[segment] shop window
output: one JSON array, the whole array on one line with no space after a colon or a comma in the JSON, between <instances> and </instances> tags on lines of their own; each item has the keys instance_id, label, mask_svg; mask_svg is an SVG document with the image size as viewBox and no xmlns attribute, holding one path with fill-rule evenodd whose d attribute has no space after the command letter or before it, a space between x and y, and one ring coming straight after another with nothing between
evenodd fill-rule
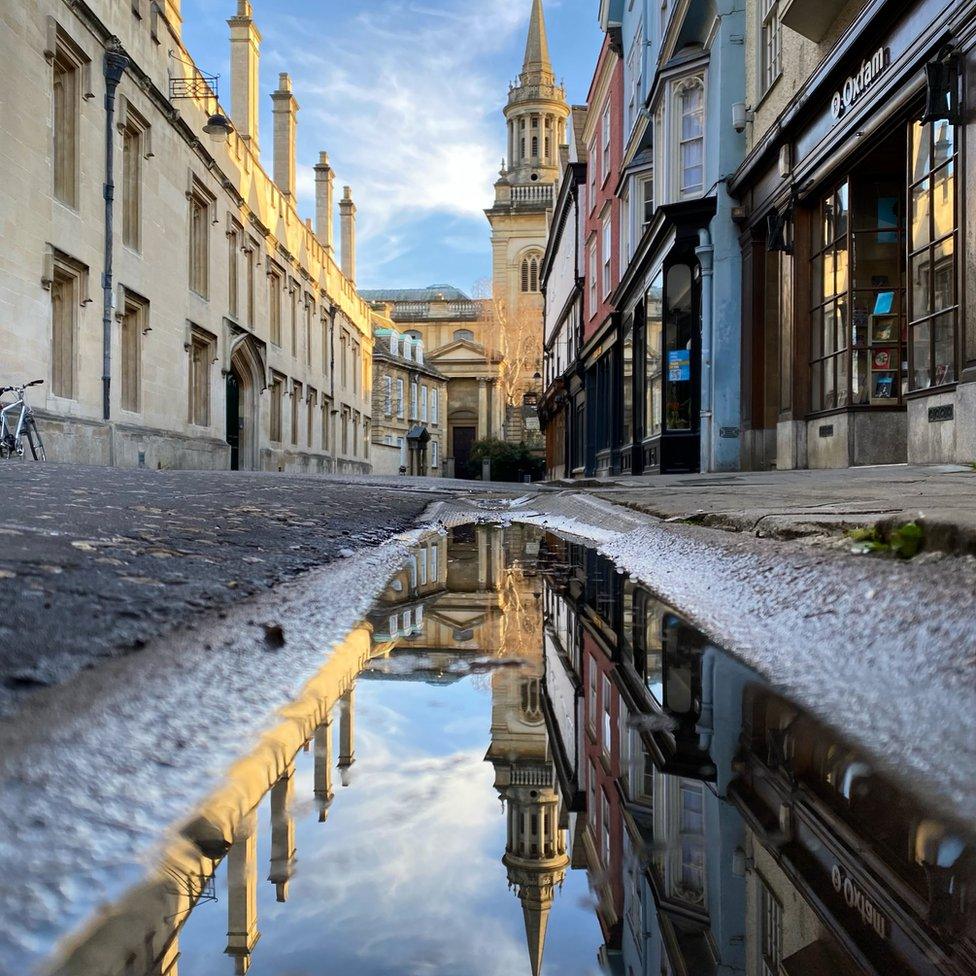
<instances>
[{"instance_id":1,"label":"shop window","mask_svg":"<svg viewBox=\"0 0 976 976\"><path fill-rule=\"evenodd\" d=\"M901 152L904 144L887 144L867 160L860 170L823 197L813 222L811 340L811 407L814 412L857 406L894 406L900 403L905 384L903 290L904 259Z\"/></svg>"},{"instance_id":2,"label":"shop window","mask_svg":"<svg viewBox=\"0 0 976 976\"><path fill-rule=\"evenodd\" d=\"M913 123L911 129L909 206L911 217L909 233L909 389L918 390L945 385L956 380L956 330L958 311L956 288L956 236L958 223L955 176L957 141L954 127L945 120L927 124Z\"/></svg>"},{"instance_id":3,"label":"shop window","mask_svg":"<svg viewBox=\"0 0 976 976\"><path fill-rule=\"evenodd\" d=\"M632 443L636 440L634 426L634 374L635 370L634 351L634 324L631 318L625 328L622 346L622 440L623 446Z\"/></svg>"},{"instance_id":4,"label":"shop window","mask_svg":"<svg viewBox=\"0 0 976 976\"><path fill-rule=\"evenodd\" d=\"M664 333L664 346L666 357L666 405L665 422L668 430L692 430L694 425L693 411L692 350L695 329L692 268L686 264L676 264L666 271L666 313Z\"/></svg>"}]
</instances>

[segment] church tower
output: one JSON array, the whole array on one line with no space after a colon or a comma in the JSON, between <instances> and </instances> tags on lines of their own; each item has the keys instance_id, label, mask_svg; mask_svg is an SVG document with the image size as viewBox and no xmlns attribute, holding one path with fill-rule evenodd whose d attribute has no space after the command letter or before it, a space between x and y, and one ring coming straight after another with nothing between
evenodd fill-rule
<instances>
[{"instance_id":1,"label":"church tower","mask_svg":"<svg viewBox=\"0 0 976 976\"><path fill-rule=\"evenodd\" d=\"M507 127L507 152L495 188L495 204L485 212L491 227L492 261L492 296L497 313L510 321L520 318L538 337L539 366L541 372L543 329L542 298L540 290L540 269L547 236L547 212L551 210L559 174L560 146L566 142L566 123L570 113L563 88L556 81L550 58L542 0L532 0L528 34L521 73L510 87L504 111ZM538 365L534 363L526 371L527 389Z\"/></svg>"}]
</instances>

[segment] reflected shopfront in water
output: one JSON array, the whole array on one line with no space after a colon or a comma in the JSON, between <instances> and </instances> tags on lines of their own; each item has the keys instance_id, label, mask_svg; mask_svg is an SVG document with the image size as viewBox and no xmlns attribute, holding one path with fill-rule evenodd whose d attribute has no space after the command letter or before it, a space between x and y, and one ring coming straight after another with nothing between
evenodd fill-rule
<instances>
[{"instance_id":1,"label":"reflected shopfront in water","mask_svg":"<svg viewBox=\"0 0 976 976\"><path fill-rule=\"evenodd\" d=\"M478 525L429 536L415 547L360 626L324 657L322 668L249 753L218 778L211 793L164 846L162 859L146 879L59 948L47 972L84 976L204 976L318 971L324 958L338 972L373 975L387 972L589 974L595 965L620 976L743 972L751 976L974 976L976 972L976 855L971 835L880 774L868 757L702 636L677 613L593 551L526 528Z\"/></svg>"}]
</instances>

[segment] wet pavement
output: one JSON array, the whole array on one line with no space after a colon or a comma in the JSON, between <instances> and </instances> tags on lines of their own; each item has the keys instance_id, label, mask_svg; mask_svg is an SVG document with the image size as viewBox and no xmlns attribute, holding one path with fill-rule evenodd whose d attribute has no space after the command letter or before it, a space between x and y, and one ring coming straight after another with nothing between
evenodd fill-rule
<instances>
[{"instance_id":1,"label":"wet pavement","mask_svg":"<svg viewBox=\"0 0 976 976\"><path fill-rule=\"evenodd\" d=\"M4 466L0 532L0 715L37 688L59 684L80 670L143 647L153 638L238 602L352 550L373 546L412 525L437 494L407 491L395 484L356 484L310 477L250 472L158 471L54 464Z\"/></svg>"},{"instance_id":2,"label":"wet pavement","mask_svg":"<svg viewBox=\"0 0 976 976\"><path fill-rule=\"evenodd\" d=\"M271 725L231 763L214 769L198 804L172 831L159 822L157 851L139 876L91 891L83 862L65 866L59 884L78 904L92 900L92 915L54 946L34 932L15 946L0 935L0 971L22 975L26 960L48 957L41 971L69 976L369 974L396 973L453 976L597 973L780 976L959 976L976 973L976 853L972 821L888 776L870 737L838 726L836 713L805 708L705 637L684 616L594 551L531 528L480 524L425 535L358 626L327 654Z\"/></svg>"}]
</instances>

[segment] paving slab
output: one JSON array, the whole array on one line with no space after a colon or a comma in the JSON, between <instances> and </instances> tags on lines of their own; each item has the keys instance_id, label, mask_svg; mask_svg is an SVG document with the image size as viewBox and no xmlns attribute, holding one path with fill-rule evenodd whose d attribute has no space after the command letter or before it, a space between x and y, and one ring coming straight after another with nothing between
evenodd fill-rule
<instances>
[{"instance_id":1,"label":"paving slab","mask_svg":"<svg viewBox=\"0 0 976 976\"><path fill-rule=\"evenodd\" d=\"M976 555L976 470L969 466L953 465L912 466L888 465L845 469L631 477L587 481L575 487L571 482L558 483L666 520L693 522L711 527L777 538L837 538L854 528L873 527L885 538L895 527L914 521L923 527L925 550Z\"/></svg>"}]
</instances>

